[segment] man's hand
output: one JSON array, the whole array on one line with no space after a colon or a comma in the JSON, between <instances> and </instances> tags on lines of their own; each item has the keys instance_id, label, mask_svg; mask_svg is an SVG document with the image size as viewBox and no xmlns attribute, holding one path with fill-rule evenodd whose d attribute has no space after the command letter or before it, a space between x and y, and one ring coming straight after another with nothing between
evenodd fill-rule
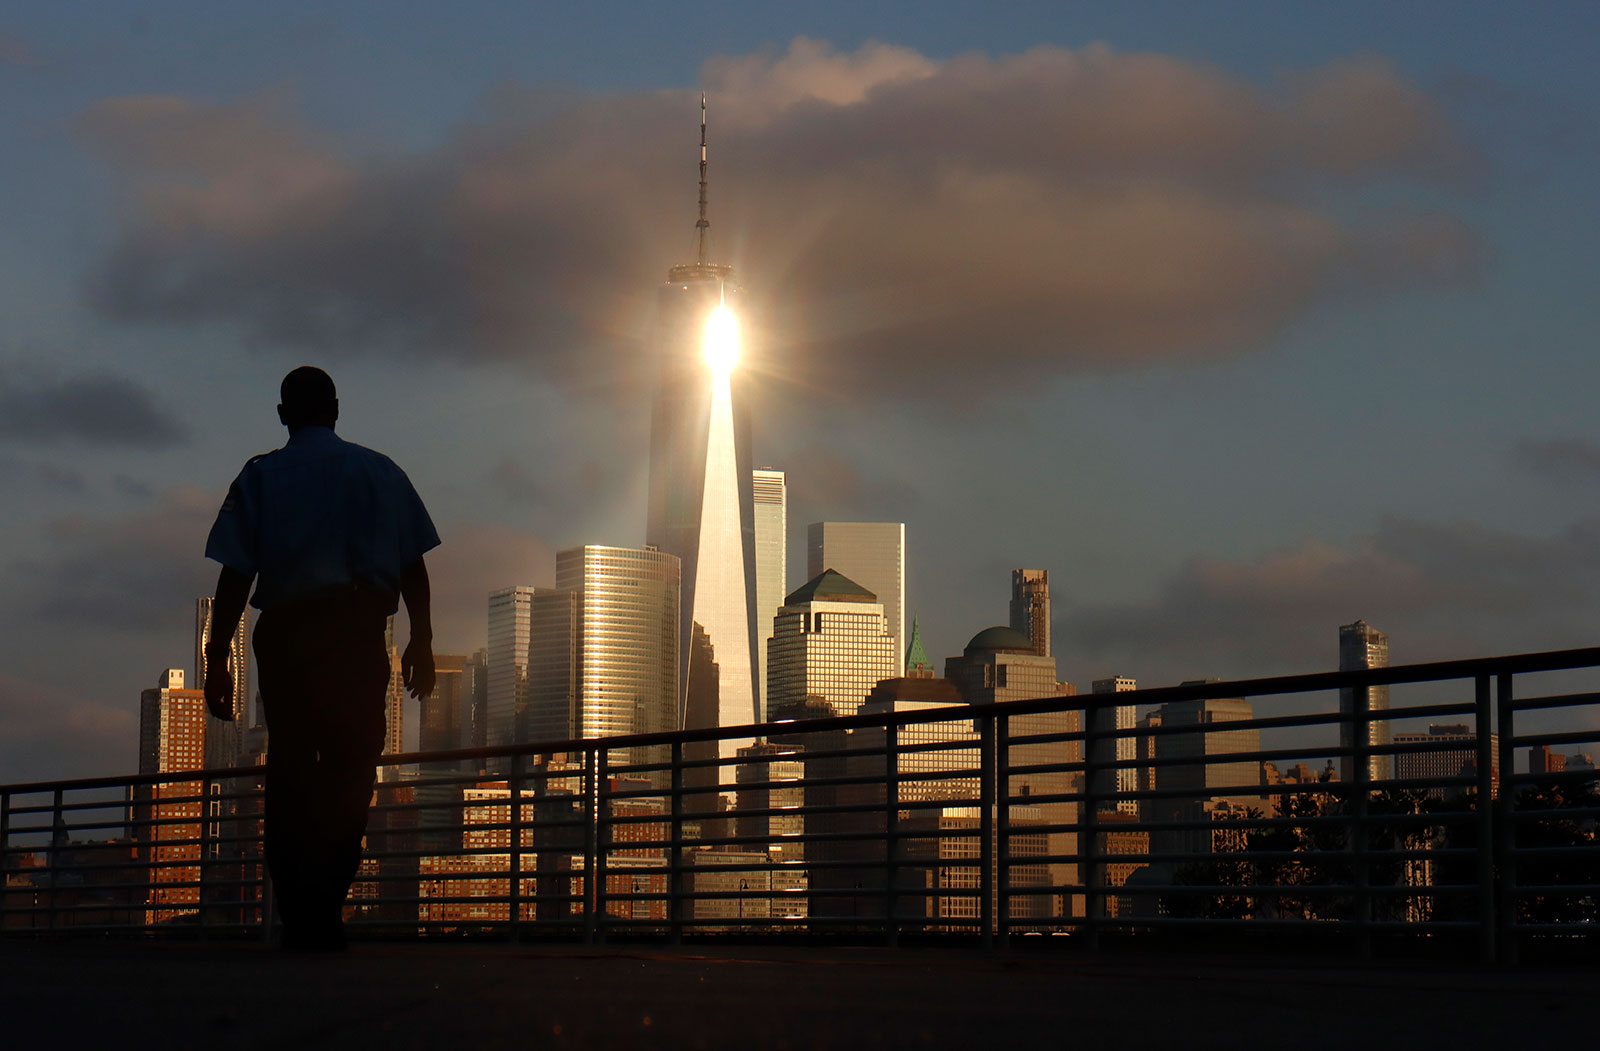
<instances>
[{"instance_id":1,"label":"man's hand","mask_svg":"<svg viewBox=\"0 0 1600 1051\"><path fill-rule=\"evenodd\" d=\"M413 697L418 699L430 696L435 684L435 665L430 641L413 636L401 657L402 682Z\"/></svg>"},{"instance_id":2,"label":"man's hand","mask_svg":"<svg viewBox=\"0 0 1600 1051\"><path fill-rule=\"evenodd\" d=\"M233 704L234 684L232 675L227 668L225 660L208 660L207 672L203 688L206 706L212 715L222 721L234 721Z\"/></svg>"}]
</instances>

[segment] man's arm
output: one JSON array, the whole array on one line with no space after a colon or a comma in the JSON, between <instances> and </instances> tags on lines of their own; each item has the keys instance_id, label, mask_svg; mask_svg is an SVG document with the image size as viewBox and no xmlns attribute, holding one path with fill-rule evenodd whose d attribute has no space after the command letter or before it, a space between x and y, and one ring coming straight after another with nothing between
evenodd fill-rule
<instances>
[{"instance_id":1,"label":"man's arm","mask_svg":"<svg viewBox=\"0 0 1600 1051\"><path fill-rule=\"evenodd\" d=\"M211 629L206 648L206 674L203 686L206 704L212 715L221 720L232 721L234 717L232 704L235 685L228 667L228 659L234 634L249 596L251 578L224 565L219 575L211 612Z\"/></svg>"},{"instance_id":2,"label":"man's arm","mask_svg":"<svg viewBox=\"0 0 1600 1051\"><path fill-rule=\"evenodd\" d=\"M435 682L435 668L431 645L431 596L429 580L423 558L419 557L402 571L400 583L401 595L405 603L410 623L410 640L401 658L402 680L413 697L420 698L431 695Z\"/></svg>"}]
</instances>

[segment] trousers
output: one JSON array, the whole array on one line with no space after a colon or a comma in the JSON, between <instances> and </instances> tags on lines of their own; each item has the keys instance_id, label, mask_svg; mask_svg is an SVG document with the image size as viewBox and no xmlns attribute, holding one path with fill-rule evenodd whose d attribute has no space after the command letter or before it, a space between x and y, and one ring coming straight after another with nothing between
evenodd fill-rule
<instances>
[{"instance_id":1,"label":"trousers","mask_svg":"<svg viewBox=\"0 0 1600 1051\"><path fill-rule=\"evenodd\" d=\"M358 868L378 760L385 738L385 700L390 673L383 614L348 596L334 595L262 612L254 636L262 710L269 734L264 789L264 850L285 932L337 929L342 922L342 906Z\"/></svg>"}]
</instances>

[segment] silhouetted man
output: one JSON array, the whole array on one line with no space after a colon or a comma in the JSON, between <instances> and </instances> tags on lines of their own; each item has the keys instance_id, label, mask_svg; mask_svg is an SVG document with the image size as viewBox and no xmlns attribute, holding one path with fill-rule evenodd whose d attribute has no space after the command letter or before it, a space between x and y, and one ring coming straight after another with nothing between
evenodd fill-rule
<instances>
[{"instance_id":1,"label":"silhouetted man","mask_svg":"<svg viewBox=\"0 0 1600 1051\"><path fill-rule=\"evenodd\" d=\"M342 906L359 863L375 769L385 739L385 700L390 672L384 626L403 596L411 622L411 638L402 657L402 677L414 698L430 695L434 682L429 583L422 555L440 543L433 524L405 474L388 457L335 436L338 406L334 383L322 369L297 367L282 382L278 416L290 433L284 448L251 459L235 479L208 538L205 556L223 564L216 590L204 688L207 707L218 718L231 720L233 683L226 666L229 646L247 598L260 612L254 638L263 713L270 734L265 783L265 850L288 948L335 949L344 947Z\"/></svg>"}]
</instances>

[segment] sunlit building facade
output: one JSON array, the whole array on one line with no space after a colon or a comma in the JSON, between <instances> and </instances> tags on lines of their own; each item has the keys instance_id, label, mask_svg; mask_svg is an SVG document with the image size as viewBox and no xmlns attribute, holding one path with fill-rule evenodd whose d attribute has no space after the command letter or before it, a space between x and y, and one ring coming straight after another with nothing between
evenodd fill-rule
<instances>
[{"instance_id":1,"label":"sunlit building facade","mask_svg":"<svg viewBox=\"0 0 1600 1051\"><path fill-rule=\"evenodd\" d=\"M832 570L822 573L789 595L776 617L768 651L768 697L773 709L798 704L813 696L827 701L839 715L854 715L879 681L898 676L897 646L886 630L883 608L871 591Z\"/></svg>"},{"instance_id":2,"label":"sunlit building facade","mask_svg":"<svg viewBox=\"0 0 1600 1051\"><path fill-rule=\"evenodd\" d=\"M1048 571L1022 568L1012 570L1012 590L1009 608L1010 627L1031 638L1035 653L1043 656L1051 656L1051 610L1049 576Z\"/></svg>"},{"instance_id":3,"label":"sunlit building facade","mask_svg":"<svg viewBox=\"0 0 1600 1051\"><path fill-rule=\"evenodd\" d=\"M513 586L491 592L488 601L488 641L486 659L486 688L487 746L496 747L520 743L524 731L527 687L527 663L530 635L532 599L536 589L531 586Z\"/></svg>"},{"instance_id":4,"label":"sunlit building facade","mask_svg":"<svg viewBox=\"0 0 1600 1051\"><path fill-rule=\"evenodd\" d=\"M227 667L234 681L233 709L234 719L231 723L213 718L207 718L205 752L205 766L209 768L230 768L241 764L243 732L251 725L249 707L251 693L251 644L252 612L248 605L243 612L230 644ZM203 691L208 662L206 651L212 632L211 617L213 601L212 597L200 597L196 602L194 678L190 688Z\"/></svg>"},{"instance_id":5,"label":"sunlit building facade","mask_svg":"<svg viewBox=\"0 0 1600 1051\"><path fill-rule=\"evenodd\" d=\"M848 578L874 594L883 607L888 631L895 643L897 656L904 653L907 640L904 622L906 603L905 530L904 523L866 522L814 522L807 527L807 574L809 580L830 569Z\"/></svg>"},{"instance_id":6,"label":"sunlit building facade","mask_svg":"<svg viewBox=\"0 0 1600 1051\"><path fill-rule=\"evenodd\" d=\"M1339 628L1339 671L1364 670L1387 667L1389 663L1388 636L1363 620L1359 620ZM1355 711L1358 700L1364 695L1367 709L1374 715L1367 728L1367 747L1382 747L1391 743L1389 722L1381 716L1389 710L1389 687L1384 685L1340 689L1340 714L1348 717ZM1392 757L1388 755L1373 755L1368 760L1371 781L1387 780L1393 768ZM1351 725L1340 723L1340 749L1349 749L1354 741ZM1340 777L1347 782L1354 780L1354 769L1350 758L1341 758Z\"/></svg>"},{"instance_id":7,"label":"sunlit building facade","mask_svg":"<svg viewBox=\"0 0 1600 1051\"><path fill-rule=\"evenodd\" d=\"M1115 801L1107 801L1103 808L1138 817L1138 801L1128 795L1138 790L1139 772L1137 766L1115 766L1108 788L1115 793ZM1131 736L1115 737L1106 751L1106 758L1121 763L1130 763L1138 759L1138 738ZM1134 692L1137 688L1136 679L1124 676L1113 676L1092 681L1092 694L1100 695ZM1135 729L1135 709L1132 704L1112 707L1110 724L1117 731L1129 731Z\"/></svg>"},{"instance_id":8,"label":"sunlit building facade","mask_svg":"<svg viewBox=\"0 0 1600 1051\"><path fill-rule=\"evenodd\" d=\"M765 722L770 719L770 708L766 701L765 655L767 639L771 637L774 619L786 596L785 580L787 551L786 542L786 479L783 471L769 468L757 468L752 478L755 535L756 597L755 615L757 632L756 658L760 721Z\"/></svg>"},{"instance_id":9,"label":"sunlit building facade","mask_svg":"<svg viewBox=\"0 0 1600 1051\"><path fill-rule=\"evenodd\" d=\"M200 869L202 822L205 810L201 780L159 783L138 789L135 798L136 835L144 858L152 864L146 922L153 925L167 922L198 907L199 886ZM206 765L207 723L216 721L209 718L202 689L186 689L183 669L166 669L155 687L141 691L139 774L150 775L200 770Z\"/></svg>"}]
</instances>

